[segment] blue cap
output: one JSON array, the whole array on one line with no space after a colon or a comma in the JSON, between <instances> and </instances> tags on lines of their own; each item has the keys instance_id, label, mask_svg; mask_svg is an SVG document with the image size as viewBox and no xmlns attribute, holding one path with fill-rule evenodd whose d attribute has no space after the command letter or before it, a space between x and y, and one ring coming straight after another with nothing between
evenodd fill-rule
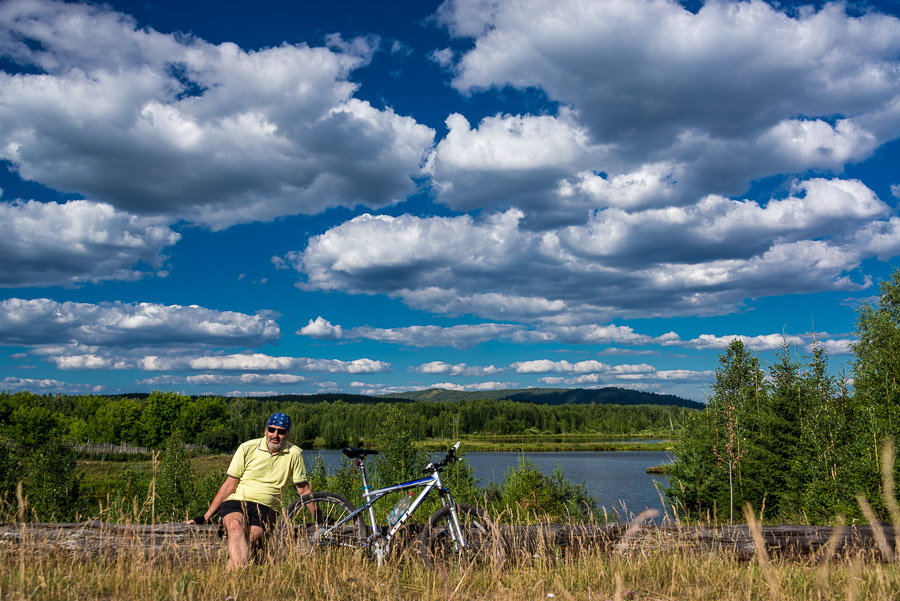
<instances>
[{"instance_id":1,"label":"blue cap","mask_svg":"<svg viewBox=\"0 0 900 601\"><path fill-rule=\"evenodd\" d=\"M285 429L289 431L291 430L291 418L283 413L279 412L273 414L268 420L266 426L273 426Z\"/></svg>"}]
</instances>

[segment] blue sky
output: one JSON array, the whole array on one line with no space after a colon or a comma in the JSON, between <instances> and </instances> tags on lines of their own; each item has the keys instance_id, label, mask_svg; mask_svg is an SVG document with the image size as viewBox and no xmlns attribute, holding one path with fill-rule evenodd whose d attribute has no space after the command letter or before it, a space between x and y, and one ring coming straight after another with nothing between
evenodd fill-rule
<instances>
[{"instance_id":1,"label":"blue sky","mask_svg":"<svg viewBox=\"0 0 900 601\"><path fill-rule=\"evenodd\" d=\"M850 365L856 310L899 263L900 7L896 2L803 5L759 2L464 0L440 2L256 2L250 10L236 3L145 1L90 3L8 0L0 6L0 387L9 390L110 393L161 390L219 394L347 392L377 394L433 387L486 391L530 386L581 387L621 386L704 399L722 349L738 335L767 363L785 339L800 356L809 353L813 338L826 347L835 369Z\"/></svg>"}]
</instances>

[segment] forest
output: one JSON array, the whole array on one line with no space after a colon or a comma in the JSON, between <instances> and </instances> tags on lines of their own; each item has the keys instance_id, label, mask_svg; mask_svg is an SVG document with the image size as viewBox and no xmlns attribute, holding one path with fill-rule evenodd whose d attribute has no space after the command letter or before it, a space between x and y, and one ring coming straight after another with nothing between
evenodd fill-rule
<instances>
[{"instance_id":1,"label":"forest","mask_svg":"<svg viewBox=\"0 0 900 601\"><path fill-rule=\"evenodd\" d=\"M301 397L261 398L191 397L172 392L156 391L142 398L88 395L78 396L0 392L0 435L30 447L38 446L50 432L73 442L125 443L152 448L161 448L172 434L178 431L186 443L203 445L216 452L230 452L241 441L261 435L265 419L277 410L290 415L294 424L292 439L299 443L318 441L324 448L335 448L372 439L393 408L401 407L414 439L445 438L475 434L496 435L527 434L595 434L628 435L670 433L690 410L678 407L649 405L623 406L600 404L548 405L485 398L467 401L385 401L369 398L367 402L324 401L311 403Z\"/></svg>"},{"instance_id":2,"label":"forest","mask_svg":"<svg viewBox=\"0 0 900 601\"><path fill-rule=\"evenodd\" d=\"M886 519L891 509L885 503L883 470L898 475L892 446L897 437L900 412L900 270L881 284L877 304L861 307L857 319L858 340L852 345L855 356L850 373L830 374L825 349L816 343L806 355L786 345L772 364L764 367L740 340L734 340L721 356L706 409L687 415L674 449L678 460L671 468L668 496L683 516L732 522L747 502L770 521L814 524L863 519L862 506L868 502L879 517Z\"/></svg>"}]
</instances>

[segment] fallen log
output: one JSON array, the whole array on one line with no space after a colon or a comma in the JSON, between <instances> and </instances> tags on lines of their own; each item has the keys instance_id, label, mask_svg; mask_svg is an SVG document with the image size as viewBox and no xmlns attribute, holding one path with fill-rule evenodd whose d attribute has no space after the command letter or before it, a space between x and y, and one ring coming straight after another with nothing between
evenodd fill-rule
<instances>
[{"instance_id":1,"label":"fallen log","mask_svg":"<svg viewBox=\"0 0 900 601\"><path fill-rule=\"evenodd\" d=\"M547 554L572 554L590 550L622 554L644 554L670 551L731 554L740 559L752 559L757 551L750 528L746 525L710 527L648 524L637 528L621 523L578 525L542 523L529 525L499 525L498 529L509 555L543 556ZM20 551L61 551L77 556L114 556L123 552L197 560L217 560L226 556L220 528L215 525L187 525L177 522L148 525L140 524L115 524L96 520L78 523L0 523L0 554ZM896 555L896 546L900 528L881 523L874 528L869 525L832 527L789 525L762 526L761 531L769 557L807 558L826 553L839 556L863 553L884 560L892 560ZM411 524L407 536L397 537L398 547L414 541L419 526Z\"/></svg>"}]
</instances>

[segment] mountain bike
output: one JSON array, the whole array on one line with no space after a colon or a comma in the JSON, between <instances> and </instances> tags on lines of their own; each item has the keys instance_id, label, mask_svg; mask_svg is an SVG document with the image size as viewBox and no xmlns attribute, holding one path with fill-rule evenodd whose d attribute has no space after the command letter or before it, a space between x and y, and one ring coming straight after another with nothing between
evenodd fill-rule
<instances>
[{"instance_id":1,"label":"mountain bike","mask_svg":"<svg viewBox=\"0 0 900 601\"><path fill-rule=\"evenodd\" d=\"M441 481L441 471L457 459L456 452L460 445L459 441L449 449L442 461L429 463L422 471L426 477L378 489L370 489L365 468L366 457L377 454L378 450L347 447L341 451L352 460L361 473L364 504L358 508L340 494L326 492L313 492L291 503L285 512L309 552L326 547L348 547L365 549L376 558L380 566L388 555L402 528L431 493L436 492L440 499L442 507L433 513L420 533L417 542L420 555L428 565L454 557L501 560L504 556L502 541L497 528L483 510L474 506L455 502L450 491ZM390 493L412 491L421 490L405 510L385 527L379 525L375 517L374 504ZM365 523L364 516L368 517L369 524Z\"/></svg>"}]
</instances>

